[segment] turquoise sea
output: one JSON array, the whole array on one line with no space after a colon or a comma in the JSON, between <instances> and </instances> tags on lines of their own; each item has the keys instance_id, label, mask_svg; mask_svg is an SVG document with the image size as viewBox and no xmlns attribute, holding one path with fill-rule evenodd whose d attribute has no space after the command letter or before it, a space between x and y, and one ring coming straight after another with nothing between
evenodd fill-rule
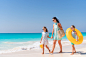
<instances>
[{"instance_id":1,"label":"turquoise sea","mask_svg":"<svg viewBox=\"0 0 86 57\"><path fill-rule=\"evenodd\" d=\"M34 48L35 47L35 48L38 48L40 44L39 42L41 38L42 35L41 33L0 33L0 53L4 53L5 52L6 53L6 50L7 50L7 54L8 52L15 52L15 50L17 51L23 50L21 48L27 48L29 50L30 48ZM86 36L86 32L82 32L83 37L84 36L84 41ZM67 40L66 36L63 37L63 39L64 41L69 41ZM49 41L53 41L53 39L49 39ZM51 37L51 33L49 33L49 36ZM52 44L52 42L51 43ZM16 49L14 50L14 49ZM50 43L50 42L49 42ZM10 50L10 51L9 51Z\"/></svg>"}]
</instances>

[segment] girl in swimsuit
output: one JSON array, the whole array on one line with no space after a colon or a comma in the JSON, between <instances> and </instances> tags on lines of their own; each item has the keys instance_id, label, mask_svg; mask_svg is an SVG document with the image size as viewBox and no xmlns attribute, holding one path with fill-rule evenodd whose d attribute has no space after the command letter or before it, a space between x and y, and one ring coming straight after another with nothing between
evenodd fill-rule
<instances>
[{"instance_id":1,"label":"girl in swimsuit","mask_svg":"<svg viewBox=\"0 0 86 57\"><path fill-rule=\"evenodd\" d=\"M40 44L42 41L43 47L43 53L41 54L44 54L44 45L49 51L50 53L50 50L48 46L47 47L48 43L48 38L50 38L49 35L48 31L46 27L43 27L43 30L41 39Z\"/></svg>"},{"instance_id":2,"label":"girl in swimsuit","mask_svg":"<svg viewBox=\"0 0 86 57\"><path fill-rule=\"evenodd\" d=\"M73 39L74 37L76 40L76 35L77 37L77 42L78 40L77 32L75 30L75 26L73 24L71 27ZM71 42L72 46L72 54L71 54L72 56L75 52L76 54L75 46L74 48L74 43Z\"/></svg>"}]
</instances>

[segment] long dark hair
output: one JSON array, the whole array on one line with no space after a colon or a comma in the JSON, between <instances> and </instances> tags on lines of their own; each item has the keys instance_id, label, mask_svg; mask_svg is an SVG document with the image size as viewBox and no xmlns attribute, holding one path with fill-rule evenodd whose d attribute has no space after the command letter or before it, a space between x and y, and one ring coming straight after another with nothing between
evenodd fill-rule
<instances>
[{"instance_id":1,"label":"long dark hair","mask_svg":"<svg viewBox=\"0 0 86 57\"><path fill-rule=\"evenodd\" d=\"M58 19L55 17L51 18L54 19L56 19L57 22L60 23Z\"/></svg>"},{"instance_id":2,"label":"long dark hair","mask_svg":"<svg viewBox=\"0 0 86 57\"><path fill-rule=\"evenodd\" d=\"M46 30L47 33L48 31L48 30L44 25L44 27Z\"/></svg>"}]
</instances>

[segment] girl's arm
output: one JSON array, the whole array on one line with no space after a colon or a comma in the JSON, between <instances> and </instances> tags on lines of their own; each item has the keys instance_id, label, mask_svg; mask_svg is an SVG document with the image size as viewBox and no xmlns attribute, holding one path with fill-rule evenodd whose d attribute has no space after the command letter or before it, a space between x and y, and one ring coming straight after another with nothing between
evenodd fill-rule
<instances>
[{"instance_id":1,"label":"girl's arm","mask_svg":"<svg viewBox=\"0 0 86 57\"><path fill-rule=\"evenodd\" d=\"M43 37L42 35L41 39L40 44L41 42Z\"/></svg>"},{"instance_id":2,"label":"girl's arm","mask_svg":"<svg viewBox=\"0 0 86 57\"><path fill-rule=\"evenodd\" d=\"M78 40L78 36L76 32L75 33L76 37L77 35L77 42Z\"/></svg>"},{"instance_id":3,"label":"girl's arm","mask_svg":"<svg viewBox=\"0 0 86 57\"><path fill-rule=\"evenodd\" d=\"M49 37L49 35L46 37L50 38L52 37Z\"/></svg>"},{"instance_id":4,"label":"girl's arm","mask_svg":"<svg viewBox=\"0 0 86 57\"><path fill-rule=\"evenodd\" d=\"M54 23L53 25L52 35L51 40L53 38L54 28Z\"/></svg>"}]
</instances>

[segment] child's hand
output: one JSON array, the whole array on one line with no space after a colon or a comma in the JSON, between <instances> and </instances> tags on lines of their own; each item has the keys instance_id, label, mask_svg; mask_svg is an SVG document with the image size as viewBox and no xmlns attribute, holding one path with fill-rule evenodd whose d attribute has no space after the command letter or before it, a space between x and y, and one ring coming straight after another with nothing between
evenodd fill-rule
<instances>
[{"instance_id":1,"label":"child's hand","mask_svg":"<svg viewBox=\"0 0 86 57\"><path fill-rule=\"evenodd\" d=\"M77 40L78 42L78 39Z\"/></svg>"},{"instance_id":2,"label":"child's hand","mask_svg":"<svg viewBox=\"0 0 86 57\"><path fill-rule=\"evenodd\" d=\"M53 37L52 35L51 40Z\"/></svg>"},{"instance_id":3,"label":"child's hand","mask_svg":"<svg viewBox=\"0 0 86 57\"><path fill-rule=\"evenodd\" d=\"M41 41L40 42L41 44Z\"/></svg>"},{"instance_id":4,"label":"child's hand","mask_svg":"<svg viewBox=\"0 0 86 57\"><path fill-rule=\"evenodd\" d=\"M52 38L48 36L46 36L49 38Z\"/></svg>"}]
</instances>

